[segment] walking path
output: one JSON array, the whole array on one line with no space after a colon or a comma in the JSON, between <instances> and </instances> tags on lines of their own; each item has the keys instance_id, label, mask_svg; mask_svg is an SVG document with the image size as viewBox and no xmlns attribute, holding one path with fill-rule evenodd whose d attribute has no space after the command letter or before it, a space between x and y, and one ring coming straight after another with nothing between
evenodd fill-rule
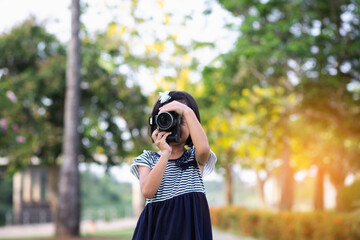
<instances>
[{"instance_id":1,"label":"walking path","mask_svg":"<svg viewBox=\"0 0 360 240\"><path fill-rule=\"evenodd\" d=\"M21 238L32 236L40 237L43 236L50 236L54 234L55 229L53 223L46 223L42 224L20 225L0 227L0 239ZM125 229L134 228L136 224L137 220L136 218L125 218L123 219L113 220L109 222L101 221L81 221L81 229L83 234L89 233L93 233L99 231L109 231ZM214 240L255 240L251 238L239 237L223 232L214 229L213 234Z\"/></svg>"}]
</instances>

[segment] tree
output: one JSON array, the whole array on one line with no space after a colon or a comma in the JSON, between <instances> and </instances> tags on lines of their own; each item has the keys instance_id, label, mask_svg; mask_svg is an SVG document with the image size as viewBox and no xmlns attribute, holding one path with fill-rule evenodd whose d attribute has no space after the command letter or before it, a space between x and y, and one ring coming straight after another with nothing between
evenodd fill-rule
<instances>
[{"instance_id":1,"label":"tree","mask_svg":"<svg viewBox=\"0 0 360 240\"><path fill-rule=\"evenodd\" d=\"M65 84L63 80L65 75L65 50L61 43L52 35L46 32L45 27L35 23L35 19L31 18L20 25L13 28L10 33L0 36L0 50L3 54L0 58L0 69L2 69L0 94L3 98L0 114L1 114L2 128L0 154L8 158L7 173L11 175L32 163L46 165L52 174L48 175L51 188L49 195L53 214L55 213L57 181L56 177L57 169L57 159L61 152L62 119L64 92Z\"/></svg>"},{"instance_id":2,"label":"tree","mask_svg":"<svg viewBox=\"0 0 360 240\"><path fill-rule=\"evenodd\" d=\"M231 168L233 164L237 163L242 165L242 167L254 169L258 174L260 171L267 172L263 179L259 177L258 187L259 195L264 205L265 202L263 188L265 182L274 167L274 160L281 158L283 149L282 144L278 144L283 134L283 121L286 110L295 104L295 100L293 95L287 93L282 87L260 86L256 82L246 81L246 71L240 71L232 78L232 72L235 68L228 60L227 56L225 55L215 60L216 66L207 66L203 71L204 81L203 91L200 99L200 103L205 113L205 127L216 151L219 155L219 159L218 163L220 167ZM227 171L225 175L226 181L227 203L231 204L232 194L231 171ZM223 152L232 153L232 155L222 155Z\"/></svg>"},{"instance_id":3,"label":"tree","mask_svg":"<svg viewBox=\"0 0 360 240\"><path fill-rule=\"evenodd\" d=\"M79 236L80 230L81 201L80 194L79 172L78 168L80 148L79 120L80 116L80 84L81 80L80 72L81 60L79 31L80 27L80 0L73 0L71 6L71 39L68 47L66 85L64 124L63 153L63 161L60 173L58 201L58 210L56 218L56 236L60 237L73 236Z\"/></svg>"},{"instance_id":4,"label":"tree","mask_svg":"<svg viewBox=\"0 0 360 240\"><path fill-rule=\"evenodd\" d=\"M65 79L66 52L63 44L58 41L54 35L47 33L46 29L34 19L29 19L20 25L14 27L11 31L0 36L0 67L1 71L0 92L0 155L10 159L6 168L8 174L12 174L24 168L30 164L37 164L49 166L48 182L52 182L51 195L52 208L56 208L57 188L57 171L60 158L63 134ZM126 56L125 63L115 61L125 54L119 47L119 41L108 36L107 32L97 34L91 38L87 36L83 39L82 64L81 104L80 111L80 161L104 163L109 167L123 163L130 156L137 153L150 144L147 135L147 124L145 116L147 112L147 98L143 95L140 86L128 76L118 71L119 67L126 64L130 66L144 64L146 59L131 54Z\"/></svg>"},{"instance_id":5,"label":"tree","mask_svg":"<svg viewBox=\"0 0 360 240\"><path fill-rule=\"evenodd\" d=\"M9 158L8 172L12 173L20 168L30 164L30 158L34 156L42 158L43 163L50 165L55 163L56 156L61 152L61 145L57 141L61 132L61 125L62 121L60 120L62 105L58 100L63 98L62 90L65 88L62 83L65 73L63 66L65 62L65 50L58 40L52 35L47 33L45 29L41 26L36 24L34 19L29 19L19 26L17 26L8 34L2 35L0 39L0 51L4 54L0 57L1 81L1 107L0 111L2 124L1 144L0 154Z\"/></svg>"},{"instance_id":6,"label":"tree","mask_svg":"<svg viewBox=\"0 0 360 240\"><path fill-rule=\"evenodd\" d=\"M359 104L358 91L349 86L359 86L359 30L358 26L359 18L359 5L354 1L331 1L327 3L320 1L240 1L218 0L224 7L243 20L239 30L241 34L233 51L225 56L228 60L227 64L232 65L232 70L230 74L235 80L238 72L248 72L243 81L257 82L262 85L273 86L282 86L286 91L295 93L297 99L302 100L295 106L287 110L284 120L289 118L298 119L302 116L311 122L318 121L326 125L323 129L340 128L346 135L342 142L359 138L353 134L359 132L359 111L353 108ZM295 137L288 134L292 132L290 124L294 121L285 121L284 125L289 132L283 131L284 161L284 166L288 166L288 160L292 160L289 166L296 165L291 149L287 143L290 136L290 140ZM291 189L287 184L291 182L289 178L283 181L283 196L291 196L291 192L286 192L286 189ZM290 209L284 198L281 205L281 209ZM292 176L285 172L283 176ZM340 183L344 180L339 179Z\"/></svg>"}]
</instances>

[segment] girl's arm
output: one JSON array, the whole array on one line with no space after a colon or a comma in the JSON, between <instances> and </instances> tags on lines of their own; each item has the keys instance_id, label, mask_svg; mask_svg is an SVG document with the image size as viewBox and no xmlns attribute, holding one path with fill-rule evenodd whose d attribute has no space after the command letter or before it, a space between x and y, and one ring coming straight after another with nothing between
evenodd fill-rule
<instances>
[{"instance_id":1,"label":"girl's arm","mask_svg":"<svg viewBox=\"0 0 360 240\"><path fill-rule=\"evenodd\" d=\"M200 165L201 166L205 165L209 158L210 154L210 149L207 137L205 132L201 125L192 109L185 104L183 104L177 101L174 101L167 104L160 108L160 112L175 111L179 114L185 118L190 134L191 138L196 150L196 157Z\"/></svg>"},{"instance_id":2,"label":"girl's arm","mask_svg":"<svg viewBox=\"0 0 360 240\"><path fill-rule=\"evenodd\" d=\"M161 155L160 158L153 169L143 166L139 166L140 185L141 191L145 198L150 199L154 197L161 183L167 164L168 160L170 157L172 149L166 142L166 137L172 133L170 132L159 132L157 129L153 132L152 137L156 145L158 146L161 151Z\"/></svg>"},{"instance_id":3,"label":"girl's arm","mask_svg":"<svg viewBox=\"0 0 360 240\"><path fill-rule=\"evenodd\" d=\"M184 109L183 115L186 120L187 125L189 129L191 138L196 150L196 157L200 165L206 165L204 164L208 161L210 154L210 149L208 141L206 134L197 118L195 114L191 108L187 107L185 111Z\"/></svg>"}]
</instances>

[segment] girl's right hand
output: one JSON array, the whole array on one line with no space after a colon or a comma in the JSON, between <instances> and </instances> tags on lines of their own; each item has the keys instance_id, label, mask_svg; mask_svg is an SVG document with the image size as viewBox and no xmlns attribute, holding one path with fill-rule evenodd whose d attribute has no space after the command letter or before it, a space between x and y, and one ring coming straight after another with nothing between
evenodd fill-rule
<instances>
[{"instance_id":1,"label":"girl's right hand","mask_svg":"<svg viewBox=\"0 0 360 240\"><path fill-rule=\"evenodd\" d=\"M166 142L166 138L172 133L170 132L159 131L159 129L155 129L152 135L152 138L155 144L160 150L163 153L167 153L170 158L170 156L172 151L172 147Z\"/></svg>"}]
</instances>

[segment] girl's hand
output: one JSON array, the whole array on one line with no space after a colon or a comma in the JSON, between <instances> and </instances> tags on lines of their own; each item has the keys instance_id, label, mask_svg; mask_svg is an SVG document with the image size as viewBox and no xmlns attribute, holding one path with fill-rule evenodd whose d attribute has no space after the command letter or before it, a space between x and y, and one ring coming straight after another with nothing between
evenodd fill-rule
<instances>
[{"instance_id":1,"label":"girl's hand","mask_svg":"<svg viewBox=\"0 0 360 240\"><path fill-rule=\"evenodd\" d=\"M171 133L172 132L159 131L159 129L157 129L153 131L152 138L155 144L160 150L163 153L168 154L168 156L169 158L172 152L172 148L166 141L167 135L168 137Z\"/></svg>"},{"instance_id":2,"label":"girl's hand","mask_svg":"<svg viewBox=\"0 0 360 240\"><path fill-rule=\"evenodd\" d=\"M159 108L159 113L164 112L168 112L173 111L177 112L180 116L183 116L185 112L186 111L190 109L187 105L182 103L178 101L173 101Z\"/></svg>"}]
</instances>

